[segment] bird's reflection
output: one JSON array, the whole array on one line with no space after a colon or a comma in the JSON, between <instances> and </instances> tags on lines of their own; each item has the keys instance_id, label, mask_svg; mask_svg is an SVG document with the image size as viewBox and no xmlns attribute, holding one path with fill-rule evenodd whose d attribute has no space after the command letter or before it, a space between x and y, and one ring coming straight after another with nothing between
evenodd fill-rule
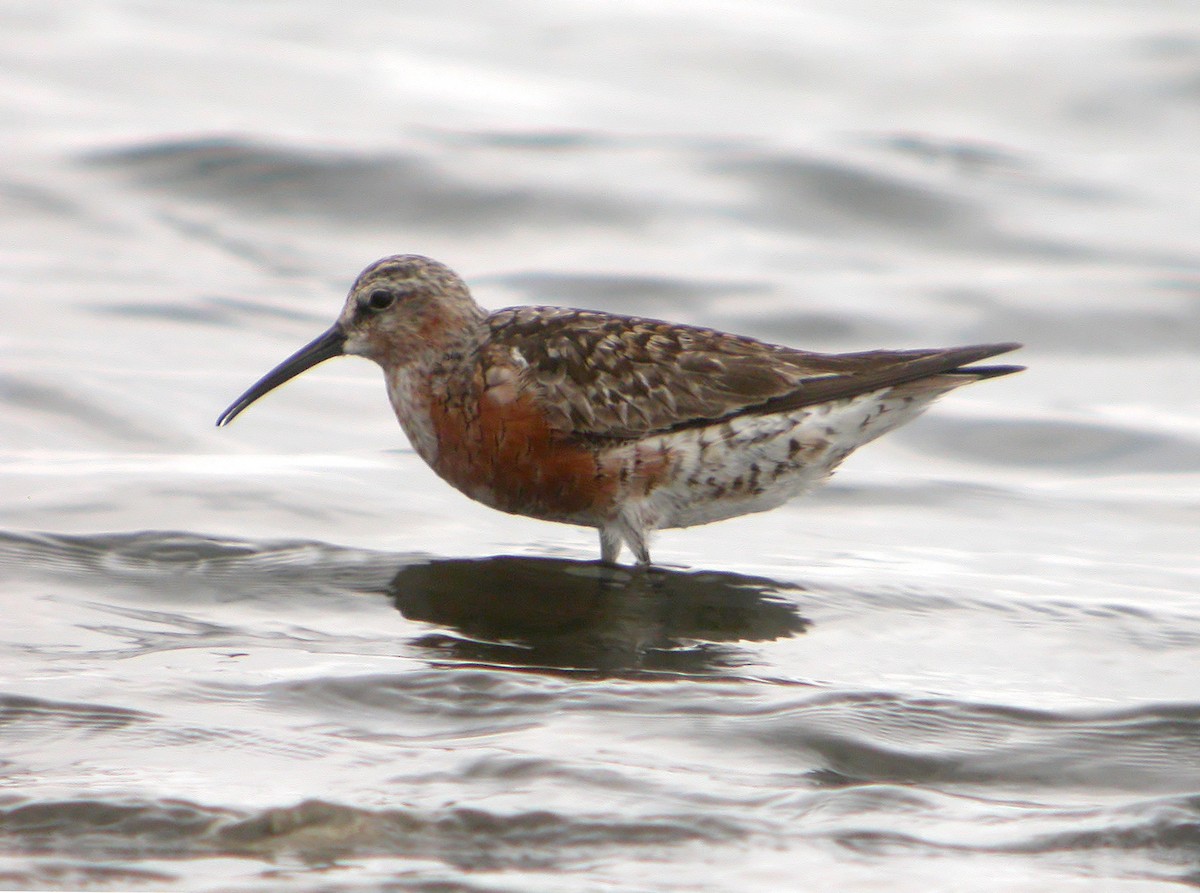
<instances>
[{"instance_id":1,"label":"bird's reflection","mask_svg":"<svg viewBox=\"0 0 1200 893\"><path fill-rule=\"evenodd\" d=\"M681 572L662 569L630 569L588 562L506 556L481 559L436 560L405 565L393 578L388 590L400 612L408 619L433 623L451 631L422 635L414 644L452 660L609 674L633 671L695 674L717 672L749 660L736 642L768 641L803 633L809 624L780 593L798 588L767 579L720 572Z\"/></svg>"}]
</instances>

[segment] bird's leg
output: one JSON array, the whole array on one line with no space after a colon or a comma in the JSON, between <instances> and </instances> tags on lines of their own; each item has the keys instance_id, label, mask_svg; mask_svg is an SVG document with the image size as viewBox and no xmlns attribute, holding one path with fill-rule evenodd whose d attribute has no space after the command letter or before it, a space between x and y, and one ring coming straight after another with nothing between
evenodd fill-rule
<instances>
[{"instance_id":1,"label":"bird's leg","mask_svg":"<svg viewBox=\"0 0 1200 893\"><path fill-rule=\"evenodd\" d=\"M622 545L621 535L614 529L602 526L599 530L601 545L601 561L610 564L616 564Z\"/></svg>"},{"instance_id":2,"label":"bird's leg","mask_svg":"<svg viewBox=\"0 0 1200 893\"><path fill-rule=\"evenodd\" d=\"M640 567L648 567L651 563L647 540L647 532L639 529L626 529L625 538Z\"/></svg>"},{"instance_id":3,"label":"bird's leg","mask_svg":"<svg viewBox=\"0 0 1200 893\"><path fill-rule=\"evenodd\" d=\"M638 502L623 505L611 524L601 529L602 548L605 561L614 561L623 543L632 551L638 565L644 567L649 566L651 562L648 547L648 535L654 525L648 519L645 505Z\"/></svg>"}]
</instances>

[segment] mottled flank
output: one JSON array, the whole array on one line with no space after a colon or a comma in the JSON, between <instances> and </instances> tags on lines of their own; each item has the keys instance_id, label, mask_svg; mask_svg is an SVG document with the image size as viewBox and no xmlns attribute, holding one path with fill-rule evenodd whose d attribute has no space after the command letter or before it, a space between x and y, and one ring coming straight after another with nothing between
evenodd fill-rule
<instances>
[{"instance_id":1,"label":"mottled flank","mask_svg":"<svg viewBox=\"0 0 1200 893\"><path fill-rule=\"evenodd\" d=\"M392 405L413 446L439 475L472 498L507 512L599 528L604 560L613 561L626 543L641 563L649 563L647 536L654 529L690 526L775 507L822 482L852 450L913 418L939 396L963 384L1020 370L1018 366L967 366L1020 345L1007 343L940 349L827 354L813 353L703 328L599 312L551 307L517 307L488 314L476 304L462 280L441 263L410 254L380 259L358 276L336 325L262 378L220 417L222 425L267 391L329 357L344 353L369 357L383 368Z\"/></svg>"}]
</instances>

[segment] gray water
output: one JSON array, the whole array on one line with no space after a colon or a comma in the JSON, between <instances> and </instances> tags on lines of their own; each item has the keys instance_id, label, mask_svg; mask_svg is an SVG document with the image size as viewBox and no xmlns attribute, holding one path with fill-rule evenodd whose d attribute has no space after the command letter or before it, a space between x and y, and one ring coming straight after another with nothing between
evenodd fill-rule
<instances>
[{"instance_id":1,"label":"gray water","mask_svg":"<svg viewBox=\"0 0 1200 893\"><path fill-rule=\"evenodd\" d=\"M1200 885L1200 24L1191 2L623 2L181 3L17 1L0 7L0 886L39 889L548 891L941 890L1163 890ZM462 272L486 306L553 302L702 323L812 349L843 350L1022 340L1029 371L955 392L913 424L852 456L827 490L771 513L658 536L652 573L598 567L595 532L502 515L466 500L424 468L395 424L376 368L352 358L323 365L218 431L215 416L265 370L327 327L361 266L394 251L430 254Z\"/></svg>"}]
</instances>

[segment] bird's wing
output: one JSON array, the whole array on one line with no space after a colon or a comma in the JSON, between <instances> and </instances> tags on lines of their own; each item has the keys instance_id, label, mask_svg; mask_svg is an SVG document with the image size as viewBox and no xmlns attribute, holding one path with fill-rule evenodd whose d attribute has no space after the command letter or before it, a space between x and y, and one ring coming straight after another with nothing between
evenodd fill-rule
<instances>
[{"instance_id":1,"label":"bird's wing","mask_svg":"<svg viewBox=\"0 0 1200 893\"><path fill-rule=\"evenodd\" d=\"M577 436L624 439L700 425L740 415L781 411L848 397L944 373L960 372L981 377L1015 371L1020 367L980 367L961 371L963 365L1020 347L1016 344L992 344L934 350L878 351L844 354L810 353L708 329L590 311L541 307L518 307L493 313L488 320L490 361L518 367L523 390L528 389L554 429Z\"/></svg>"}]
</instances>

